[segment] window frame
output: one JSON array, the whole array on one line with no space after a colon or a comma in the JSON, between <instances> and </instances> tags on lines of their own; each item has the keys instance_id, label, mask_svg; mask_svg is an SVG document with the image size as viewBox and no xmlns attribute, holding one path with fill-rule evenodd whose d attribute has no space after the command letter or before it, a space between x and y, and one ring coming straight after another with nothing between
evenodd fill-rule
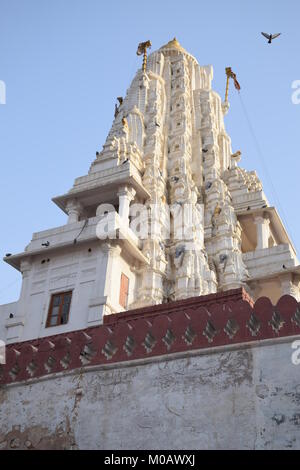
<instances>
[{"instance_id":1,"label":"window frame","mask_svg":"<svg viewBox=\"0 0 300 470\"><path fill-rule=\"evenodd\" d=\"M67 290L69 291L56 292L52 294L51 295L50 302L48 310L47 318L45 327L48 328L66 325L69 321L73 290ZM60 296L59 311L57 317L57 323L53 325L51 325L51 320L52 316L54 299L56 296ZM65 295L70 295L70 301L68 310L67 315L67 320L65 323L61 323L61 319L63 314L64 298Z\"/></svg>"}]
</instances>

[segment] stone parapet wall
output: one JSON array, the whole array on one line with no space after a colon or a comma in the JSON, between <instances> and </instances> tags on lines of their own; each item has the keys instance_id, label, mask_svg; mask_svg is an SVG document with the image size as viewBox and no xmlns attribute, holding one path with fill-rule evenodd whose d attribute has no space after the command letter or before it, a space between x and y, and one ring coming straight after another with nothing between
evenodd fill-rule
<instances>
[{"instance_id":1,"label":"stone parapet wall","mask_svg":"<svg viewBox=\"0 0 300 470\"><path fill-rule=\"evenodd\" d=\"M110 364L71 371L0 387L0 449L7 449L231 449L300 449L300 411L299 407L300 387L299 375L300 367L292 363L292 338L265 342L245 344L242 348L233 345L194 352L190 351L176 355L160 356L142 361L131 361L121 364Z\"/></svg>"},{"instance_id":2,"label":"stone parapet wall","mask_svg":"<svg viewBox=\"0 0 300 470\"><path fill-rule=\"evenodd\" d=\"M72 370L101 365L123 363L179 353L261 341L300 335L300 312L298 302L292 296L283 296L274 307L268 298L260 298L254 304L242 288L222 293L209 295L123 313L107 316L104 325L19 343L9 344L6 349L6 364L0 368L0 384L7 384L39 378L50 374L65 373Z\"/></svg>"}]
</instances>

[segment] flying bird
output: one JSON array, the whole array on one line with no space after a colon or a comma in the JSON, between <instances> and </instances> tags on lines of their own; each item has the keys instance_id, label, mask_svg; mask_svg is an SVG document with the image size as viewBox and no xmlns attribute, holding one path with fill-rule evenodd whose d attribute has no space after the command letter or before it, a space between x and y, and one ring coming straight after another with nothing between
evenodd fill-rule
<instances>
[{"instance_id":1,"label":"flying bird","mask_svg":"<svg viewBox=\"0 0 300 470\"><path fill-rule=\"evenodd\" d=\"M278 37L278 35L279 37L281 33L271 34L269 34L262 32L261 33L267 40L268 38L268 43L271 44L272 40Z\"/></svg>"}]
</instances>

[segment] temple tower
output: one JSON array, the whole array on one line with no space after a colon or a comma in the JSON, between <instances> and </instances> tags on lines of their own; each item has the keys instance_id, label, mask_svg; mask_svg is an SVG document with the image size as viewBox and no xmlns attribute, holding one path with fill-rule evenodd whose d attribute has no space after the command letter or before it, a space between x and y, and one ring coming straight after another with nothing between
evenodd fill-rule
<instances>
[{"instance_id":1,"label":"temple tower","mask_svg":"<svg viewBox=\"0 0 300 470\"><path fill-rule=\"evenodd\" d=\"M35 234L24 252L4 259L23 274L23 284L20 299L16 303L0 307L0 332L7 342L17 341L69 331L100 324L104 315L144 306L148 306L240 287L244 287L254 299L266 295L276 302L282 294L291 294L299 300L300 270L294 249L275 207L270 207L256 173L244 170L239 165L241 151L232 151L231 140L225 130L224 117L228 107L211 87L213 71L211 66L201 66L175 39L151 54L134 78L124 98L119 97L112 126L102 150L97 153L87 175L77 178L69 192L52 199L68 217L66 225Z\"/></svg>"}]
</instances>

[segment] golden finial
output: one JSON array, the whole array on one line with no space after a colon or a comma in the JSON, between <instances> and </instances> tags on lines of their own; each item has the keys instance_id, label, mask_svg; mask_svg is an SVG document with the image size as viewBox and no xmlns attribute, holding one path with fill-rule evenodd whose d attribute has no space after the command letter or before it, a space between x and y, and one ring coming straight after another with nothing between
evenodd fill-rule
<instances>
[{"instance_id":1,"label":"golden finial","mask_svg":"<svg viewBox=\"0 0 300 470\"><path fill-rule=\"evenodd\" d=\"M143 53L143 63L142 68L144 73L146 72L147 60L147 50L149 47L150 49L152 45L150 40L146 41L141 43L139 43L138 48L136 54L138 55L142 55Z\"/></svg>"},{"instance_id":2,"label":"golden finial","mask_svg":"<svg viewBox=\"0 0 300 470\"><path fill-rule=\"evenodd\" d=\"M230 78L232 78L233 79L235 88L239 91L240 89L241 88L239 83L236 78L236 74L232 71L231 67L227 67L226 66L225 71L227 78L226 84L225 99L225 103L229 102L228 101L229 82Z\"/></svg>"},{"instance_id":3,"label":"golden finial","mask_svg":"<svg viewBox=\"0 0 300 470\"><path fill-rule=\"evenodd\" d=\"M176 37L173 38L173 39L163 46L161 47L164 48L176 49L182 52L186 52L184 48L181 46Z\"/></svg>"}]
</instances>

